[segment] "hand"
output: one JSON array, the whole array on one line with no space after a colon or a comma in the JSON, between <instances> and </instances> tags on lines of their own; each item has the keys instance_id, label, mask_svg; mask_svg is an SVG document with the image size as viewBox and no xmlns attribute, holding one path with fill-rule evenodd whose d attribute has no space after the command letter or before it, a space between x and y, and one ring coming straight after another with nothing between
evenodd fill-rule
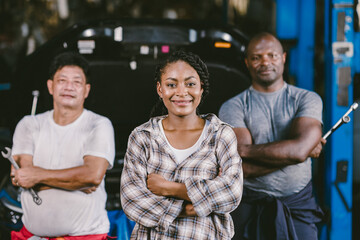
<instances>
[{"instance_id":1,"label":"hand","mask_svg":"<svg viewBox=\"0 0 360 240\"><path fill-rule=\"evenodd\" d=\"M10 176L13 187L14 186L18 187L18 183L17 182L15 179L15 170L16 172L15 168L11 165L11 169Z\"/></svg>"},{"instance_id":2,"label":"hand","mask_svg":"<svg viewBox=\"0 0 360 240\"><path fill-rule=\"evenodd\" d=\"M13 182L13 185L20 187L27 188L25 189L31 188L37 184L37 177L40 173L40 168L38 167L34 167L31 166L27 167L21 168L17 170L11 170L11 174Z\"/></svg>"},{"instance_id":3,"label":"hand","mask_svg":"<svg viewBox=\"0 0 360 240\"><path fill-rule=\"evenodd\" d=\"M81 191L87 194L89 194L96 191L97 188L94 186L92 187L81 189Z\"/></svg>"},{"instance_id":4,"label":"hand","mask_svg":"<svg viewBox=\"0 0 360 240\"><path fill-rule=\"evenodd\" d=\"M222 173L222 168L219 168L218 176L221 177Z\"/></svg>"},{"instance_id":5,"label":"hand","mask_svg":"<svg viewBox=\"0 0 360 240\"><path fill-rule=\"evenodd\" d=\"M167 188L169 181L165 180L165 178L158 174L152 173L148 175L147 182L147 186L150 191L155 194L161 196L167 196Z\"/></svg>"},{"instance_id":6,"label":"hand","mask_svg":"<svg viewBox=\"0 0 360 240\"><path fill-rule=\"evenodd\" d=\"M40 184L38 184L34 186L33 189L37 192L39 192L45 190L52 189L52 187L46 185Z\"/></svg>"},{"instance_id":7,"label":"hand","mask_svg":"<svg viewBox=\"0 0 360 240\"><path fill-rule=\"evenodd\" d=\"M198 216L194 208L193 204L189 203L186 203L186 204L179 216L180 217L191 217Z\"/></svg>"},{"instance_id":8,"label":"hand","mask_svg":"<svg viewBox=\"0 0 360 240\"><path fill-rule=\"evenodd\" d=\"M325 139L321 138L319 143L317 145L312 151L309 155L309 157L314 158L318 158L320 155L322 151L323 146L325 145L327 141Z\"/></svg>"}]
</instances>

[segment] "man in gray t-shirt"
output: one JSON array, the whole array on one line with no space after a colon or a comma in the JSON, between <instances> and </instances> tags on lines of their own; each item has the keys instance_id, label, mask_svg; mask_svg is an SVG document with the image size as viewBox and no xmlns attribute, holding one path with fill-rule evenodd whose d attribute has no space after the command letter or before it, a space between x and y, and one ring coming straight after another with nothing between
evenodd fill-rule
<instances>
[{"instance_id":1,"label":"man in gray t-shirt","mask_svg":"<svg viewBox=\"0 0 360 240\"><path fill-rule=\"evenodd\" d=\"M259 33L249 42L245 62L249 70L252 80L252 86L224 103L220 110L219 115L222 120L232 125L237 136L239 154L243 158L244 184L244 195L243 200L238 209L233 212L235 227L235 239L254 239L260 235L264 239L274 239L273 236L283 236L292 239L317 239L317 230L315 224L320 219L314 216L322 213L316 204L311 192L311 157L318 157L326 140L321 139L322 131L322 100L316 93L288 85L283 79L283 72L286 55L278 39L268 33ZM258 209L266 209L262 212L268 212L266 206L275 206L269 220L269 214L265 215L258 214ZM290 210L290 214L278 214L282 209L278 203ZM273 200L277 204L269 205L269 199ZM259 201L267 198L266 203ZM251 220L258 218L252 225ZM297 210L306 208L305 212ZM259 231L251 231L252 227ZM299 205L299 200L305 203ZM277 218L281 215L288 217ZM262 227L261 222L266 223Z\"/></svg>"}]
</instances>

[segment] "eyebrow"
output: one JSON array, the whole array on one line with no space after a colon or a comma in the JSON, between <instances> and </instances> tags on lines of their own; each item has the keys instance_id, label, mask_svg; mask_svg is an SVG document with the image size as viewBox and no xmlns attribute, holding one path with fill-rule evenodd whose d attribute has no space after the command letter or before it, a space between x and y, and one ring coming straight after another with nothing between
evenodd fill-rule
<instances>
[{"instance_id":1,"label":"eyebrow","mask_svg":"<svg viewBox=\"0 0 360 240\"><path fill-rule=\"evenodd\" d=\"M164 80L167 80L178 81L178 79L177 78L169 77ZM195 76L190 76L186 78L185 77L185 81L191 80L193 78L197 79L196 78Z\"/></svg>"},{"instance_id":2,"label":"eyebrow","mask_svg":"<svg viewBox=\"0 0 360 240\"><path fill-rule=\"evenodd\" d=\"M64 74L61 74L57 76L59 77L70 78L68 76ZM73 77L76 78L82 79L82 76L79 74L78 74Z\"/></svg>"},{"instance_id":3,"label":"eyebrow","mask_svg":"<svg viewBox=\"0 0 360 240\"><path fill-rule=\"evenodd\" d=\"M279 54L283 54L283 52L276 50L270 50L272 51L268 51L265 53L263 54L275 53ZM248 53L251 55L263 55L259 53L263 52L261 51L255 51Z\"/></svg>"}]
</instances>

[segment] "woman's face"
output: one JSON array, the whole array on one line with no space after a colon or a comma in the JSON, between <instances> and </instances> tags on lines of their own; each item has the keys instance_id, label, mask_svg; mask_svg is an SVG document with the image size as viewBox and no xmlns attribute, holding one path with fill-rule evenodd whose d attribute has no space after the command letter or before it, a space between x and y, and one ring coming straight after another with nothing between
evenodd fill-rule
<instances>
[{"instance_id":1,"label":"woman's face","mask_svg":"<svg viewBox=\"0 0 360 240\"><path fill-rule=\"evenodd\" d=\"M196 109L200 103L203 90L199 75L198 74L195 69L185 62L180 60L176 62L169 64L165 67L161 76L161 82L157 82L157 91L159 95L163 100L164 104L168 111L168 115L173 115L181 117L187 116L195 114L196 116Z\"/></svg>"}]
</instances>

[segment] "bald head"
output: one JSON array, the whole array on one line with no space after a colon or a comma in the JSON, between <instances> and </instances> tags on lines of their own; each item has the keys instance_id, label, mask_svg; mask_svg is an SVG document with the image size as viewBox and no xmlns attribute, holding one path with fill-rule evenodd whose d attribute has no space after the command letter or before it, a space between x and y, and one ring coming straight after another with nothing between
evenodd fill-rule
<instances>
[{"instance_id":1,"label":"bald head","mask_svg":"<svg viewBox=\"0 0 360 240\"><path fill-rule=\"evenodd\" d=\"M249 51L250 51L255 47L262 42L271 41L278 50L281 53L285 52L284 51L283 47L279 40L273 35L267 32L261 32L252 37L249 42L246 50L246 54L248 57Z\"/></svg>"},{"instance_id":2,"label":"bald head","mask_svg":"<svg viewBox=\"0 0 360 240\"><path fill-rule=\"evenodd\" d=\"M276 37L269 33L264 32L258 34L251 39L249 43L247 48L245 62L251 76L252 80L252 85L256 90L266 92L272 92L277 90L281 88L284 83L282 74L283 74L286 55L280 42Z\"/></svg>"}]
</instances>

